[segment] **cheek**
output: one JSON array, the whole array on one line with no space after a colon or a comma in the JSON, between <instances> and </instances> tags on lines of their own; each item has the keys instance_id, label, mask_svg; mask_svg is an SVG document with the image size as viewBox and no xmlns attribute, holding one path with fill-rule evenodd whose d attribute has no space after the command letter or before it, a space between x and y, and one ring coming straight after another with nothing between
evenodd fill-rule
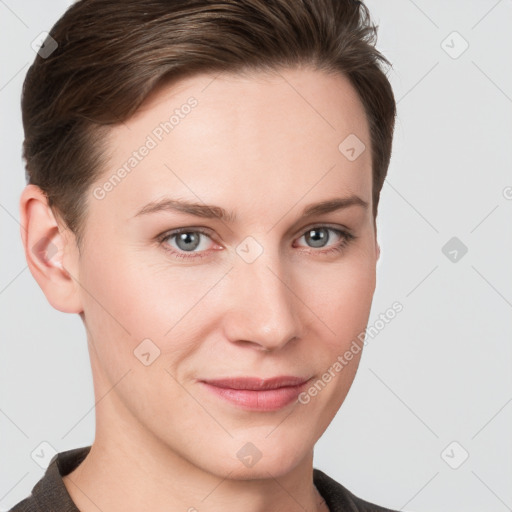
<instances>
[{"instance_id":1,"label":"cheek","mask_svg":"<svg viewBox=\"0 0 512 512\"><path fill-rule=\"evenodd\" d=\"M375 264L370 258L358 257L354 254L353 258L348 258L338 265L336 269L326 268L325 273L317 273L314 287L308 287L308 305L323 322L316 320L317 329L313 336L318 338L317 352L320 362L318 367L323 372L307 391L304 399L310 413L317 421L316 429L320 434L328 426L344 401L354 380L363 350L364 333L368 322L376 280Z\"/></svg>"},{"instance_id":2,"label":"cheek","mask_svg":"<svg viewBox=\"0 0 512 512\"><path fill-rule=\"evenodd\" d=\"M376 269L375 262L372 258L361 251L354 251L341 258L337 263L316 267L314 272L309 272L309 279L304 278L301 285L302 289L301 296L307 297L305 302L318 317L324 321L326 334L325 338L327 345L332 349L340 349L366 328L368 320L376 284Z\"/></svg>"},{"instance_id":3,"label":"cheek","mask_svg":"<svg viewBox=\"0 0 512 512\"><path fill-rule=\"evenodd\" d=\"M375 266L371 265L359 264L347 269L338 282L337 307L330 310L334 324L341 327L344 325L351 329L356 329L358 332L366 327L372 303L376 280L375 275Z\"/></svg>"},{"instance_id":4,"label":"cheek","mask_svg":"<svg viewBox=\"0 0 512 512\"><path fill-rule=\"evenodd\" d=\"M99 242L87 255L86 263L81 268L80 275L85 322L101 360L113 375L135 362L133 351L144 338L160 337L165 326L155 323L154 307L159 303L158 290L149 280L147 274L142 273L142 268L137 268L124 254L108 255L106 251L101 251Z\"/></svg>"},{"instance_id":5,"label":"cheek","mask_svg":"<svg viewBox=\"0 0 512 512\"><path fill-rule=\"evenodd\" d=\"M81 270L81 281L85 290L83 296L85 319L90 331L98 339L101 334L101 343L97 350L106 369L114 376L122 372L124 367L139 362L135 357L134 352L144 340L150 339L155 345L154 352L164 356L154 360L159 367L171 353L172 360L178 361L194 350L194 335L207 320L204 304L208 302L208 293L226 271L205 266L185 267L177 264L171 265L160 257L156 262L141 252L127 250L110 257L104 257L100 250L88 255L87 265Z\"/></svg>"}]
</instances>

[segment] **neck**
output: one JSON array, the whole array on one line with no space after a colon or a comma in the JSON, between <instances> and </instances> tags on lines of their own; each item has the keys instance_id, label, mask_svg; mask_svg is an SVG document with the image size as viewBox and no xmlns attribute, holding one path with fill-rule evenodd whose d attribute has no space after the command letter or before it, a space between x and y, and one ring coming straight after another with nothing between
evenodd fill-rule
<instances>
[{"instance_id":1,"label":"neck","mask_svg":"<svg viewBox=\"0 0 512 512\"><path fill-rule=\"evenodd\" d=\"M120 415L121 406L111 393L108 400L103 400L96 410L96 438L87 457L75 470L63 478L64 484L79 510L83 512L124 512L146 510L157 512L167 512L171 510L181 510L189 512L227 512L243 510L247 512L265 512L269 510L279 510L285 512L328 512L328 508L313 483L313 450L289 472L275 477L268 472L256 479L233 478L233 472L228 470L224 473L217 474L196 465L171 449L155 436L150 433L130 414L125 409Z\"/></svg>"}]
</instances>

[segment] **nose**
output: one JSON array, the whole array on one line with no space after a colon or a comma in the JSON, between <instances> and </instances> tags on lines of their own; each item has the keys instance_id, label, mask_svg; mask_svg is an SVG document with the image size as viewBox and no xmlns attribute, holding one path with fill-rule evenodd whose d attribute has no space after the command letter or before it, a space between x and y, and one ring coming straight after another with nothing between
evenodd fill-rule
<instances>
[{"instance_id":1,"label":"nose","mask_svg":"<svg viewBox=\"0 0 512 512\"><path fill-rule=\"evenodd\" d=\"M304 319L300 314L301 298L293 283L293 274L291 270L287 270L277 253L271 255L267 249L261 256L251 263L237 258L233 270L228 274L229 284L225 292L229 295L229 309L223 316L225 333L229 340L234 343L253 345L260 350L269 351L275 351L283 348L287 343L296 338L303 336Z\"/></svg>"}]
</instances>

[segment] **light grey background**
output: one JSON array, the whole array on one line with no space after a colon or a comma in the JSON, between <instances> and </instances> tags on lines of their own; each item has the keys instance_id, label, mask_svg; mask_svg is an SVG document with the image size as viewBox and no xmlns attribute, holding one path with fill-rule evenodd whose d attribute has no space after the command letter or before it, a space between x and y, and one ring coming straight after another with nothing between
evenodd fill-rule
<instances>
[{"instance_id":1,"label":"light grey background","mask_svg":"<svg viewBox=\"0 0 512 512\"><path fill-rule=\"evenodd\" d=\"M394 65L389 74L399 106L392 162L381 196L378 231L382 251L378 266L378 282L369 325L398 300L405 309L368 341L352 388L340 412L316 446L315 465L368 501L410 512L503 512L512 509L512 228L512 65L512 1L494 0L371 0L366 3L379 27L378 47ZM21 157L22 129L19 102L22 81L34 55L30 43L57 20L70 1L0 0L0 79L2 182L0 193L1 254L0 279L1 348L0 363L0 509L6 510L26 496L45 471L30 456L45 441L59 451L91 444L94 437L94 398L84 329L78 315L65 314L52 309L26 266L20 235L18 200L25 183ZM441 250L455 236L469 249L454 263Z\"/></svg>"}]
</instances>

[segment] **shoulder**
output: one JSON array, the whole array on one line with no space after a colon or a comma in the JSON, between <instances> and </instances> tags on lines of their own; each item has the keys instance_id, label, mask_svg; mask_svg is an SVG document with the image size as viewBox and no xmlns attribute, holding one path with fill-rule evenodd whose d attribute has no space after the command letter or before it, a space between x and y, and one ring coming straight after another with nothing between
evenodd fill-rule
<instances>
[{"instance_id":1,"label":"shoulder","mask_svg":"<svg viewBox=\"0 0 512 512\"><path fill-rule=\"evenodd\" d=\"M21 501L7 512L38 512L41 510L37 504L36 500L31 495Z\"/></svg>"},{"instance_id":2,"label":"shoulder","mask_svg":"<svg viewBox=\"0 0 512 512\"><path fill-rule=\"evenodd\" d=\"M51 460L42 478L35 484L30 495L18 503L7 512L79 512L72 500L64 484L62 477L66 475L78 466L83 461L90 449L90 445L61 452L55 455Z\"/></svg>"},{"instance_id":3,"label":"shoulder","mask_svg":"<svg viewBox=\"0 0 512 512\"><path fill-rule=\"evenodd\" d=\"M313 472L314 484L324 499L330 511L331 512L398 512L398 511L381 506L375 504L364 500L354 494L341 484L330 477L319 469L314 468Z\"/></svg>"}]
</instances>

